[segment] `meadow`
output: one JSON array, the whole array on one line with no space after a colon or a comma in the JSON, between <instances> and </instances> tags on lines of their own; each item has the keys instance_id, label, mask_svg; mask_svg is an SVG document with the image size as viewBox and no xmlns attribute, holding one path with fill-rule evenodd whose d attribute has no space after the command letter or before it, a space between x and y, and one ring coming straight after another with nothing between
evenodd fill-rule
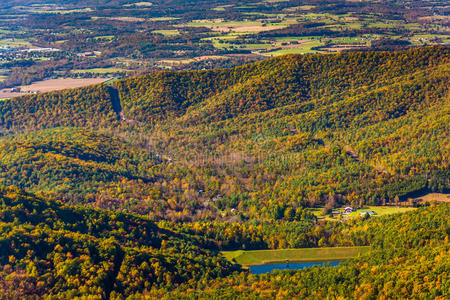
<instances>
[{"instance_id":1,"label":"meadow","mask_svg":"<svg viewBox=\"0 0 450 300\"><path fill-rule=\"evenodd\" d=\"M128 70L121 68L117 68L111 67L113 68L101 68L83 69L76 69L71 71L71 73L76 74L94 73L97 74L108 74L125 72Z\"/></svg>"},{"instance_id":2,"label":"meadow","mask_svg":"<svg viewBox=\"0 0 450 300\"><path fill-rule=\"evenodd\" d=\"M151 32L158 34L162 34L164 36L176 36L180 35L180 32L178 30L174 29L175 30L155 30Z\"/></svg>"},{"instance_id":3,"label":"meadow","mask_svg":"<svg viewBox=\"0 0 450 300\"><path fill-rule=\"evenodd\" d=\"M359 246L361 247L338 247L310 248L288 249L266 250L251 250L247 251L243 250L231 251L225 251L221 252L224 257L230 261L237 263L244 266L271 263L298 262L323 261L333 261L350 259L366 253L369 251L369 247Z\"/></svg>"},{"instance_id":4,"label":"meadow","mask_svg":"<svg viewBox=\"0 0 450 300\"><path fill-rule=\"evenodd\" d=\"M308 210L321 220L336 221L345 218L354 218L359 217L363 211L373 211L376 213L370 217L375 217L394 214L403 213L418 209L414 207L390 206L364 206L361 208L356 210L351 213L347 214L333 216L327 215L323 215L323 208L312 208ZM343 211L343 208L337 208L339 209L334 209L334 211Z\"/></svg>"}]
</instances>

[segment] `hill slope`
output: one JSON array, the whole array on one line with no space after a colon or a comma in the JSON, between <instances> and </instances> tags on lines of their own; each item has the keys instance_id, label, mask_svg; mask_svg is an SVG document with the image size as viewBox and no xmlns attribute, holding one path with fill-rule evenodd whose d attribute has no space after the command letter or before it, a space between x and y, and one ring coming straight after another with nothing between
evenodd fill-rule
<instances>
[{"instance_id":1,"label":"hill slope","mask_svg":"<svg viewBox=\"0 0 450 300\"><path fill-rule=\"evenodd\" d=\"M379 204L406 199L412 195L429 191L447 192L449 188L449 75L449 47L430 47L397 52L356 52L333 55L285 56L231 69L206 71L162 72L119 81L113 87L101 86L19 98L0 103L0 128L7 135L15 132L15 138L6 137L0 140L4 182L43 192L50 196L62 196L73 203L92 203L102 208L127 209L157 218L180 219L224 219L235 218L284 219L286 211L307 206L345 204ZM19 137L24 132L63 126L79 127L82 134L62 135L60 130ZM46 171L42 179L30 180L29 169L33 161L39 162ZM69 153L96 152L103 144L106 152L95 156L78 157ZM73 167L60 169L55 165L55 156ZM20 149L30 155L11 157L11 149ZM28 139L47 146L28 147L22 142ZM49 149L45 140L57 140L60 146ZM77 140L75 149L66 139ZM98 144L86 142L98 138Z\"/></svg>"},{"instance_id":2,"label":"hill slope","mask_svg":"<svg viewBox=\"0 0 450 300\"><path fill-rule=\"evenodd\" d=\"M373 52L324 55L286 56L226 70L155 73L119 81L113 86L102 85L0 101L0 298L33 298L38 297L110 299L141 298L332 298L449 298L449 205L444 203L393 216L355 218L344 222L319 221L307 208L322 205L330 209L343 204L380 204L405 200L412 195L432 191L448 192L450 145L449 48L434 47L397 52ZM258 276L244 272L217 254L217 250L371 245L370 253L335 267L282 272Z\"/></svg>"},{"instance_id":3,"label":"hill slope","mask_svg":"<svg viewBox=\"0 0 450 300\"><path fill-rule=\"evenodd\" d=\"M15 299L35 295L53 295L59 298L70 298L90 295L95 298L102 299L109 298L111 293L128 294L149 290L153 287L169 286L185 282L193 283L201 279L206 279L229 274L233 269L230 263L207 250L197 246L195 240L186 235L178 235L168 230L162 229L150 221L130 215L96 210L86 208L66 206L31 195L17 189L0 187L0 243L1 247L0 258L0 297Z\"/></svg>"},{"instance_id":4,"label":"hill slope","mask_svg":"<svg viewBox=\"0 0 450 300\"><path fill-rule=\"evenodd\" d=\"M89 297L93 299L121 299L132 296L136 298L219 298L223 299L248 298L264 298L271 299L281 294L283 298L321 298L334 297L357 298L364 297L447 298L450 293L448 285L449 247L448 235L450 226L449 205L443 204L406 213L365 220L354 220L336 232L335 239L359 245L367 243L372 246L369 253L335 267L318 267L297 271L282 271L264 275L252 275L245 272L232 272L239 269L223 258L204 248L198 246L194 237L161 228L146 219L123 213L116 213L64 205L37 197L17 189L0 187L0 267L0 297L10 299L49 296L60 298Z\"/></svg>"},{"instance_id":5,"label":"hill slope","mask_svg":"<svg viewBox=\"0 0 450 300\"><path fill-rule=\"evenodd\" d=\"M316 267L295 271L277 271L262 275L235 274L224 279L213 280L195 290L185 285L181 286L168 297L173 298L232 299L238 298L243 299L322 299L333 298L356 299L400 298L415 299L446 299L450 296L449 277L448 273L450 257L449 253L450 245L448 237L450 226L450 205L442 204L438 206L398 215L380 217L353 225L351 229L341 232L339 237L356 242L370 241L372 249L368 254L334 267ZM147 294L148 298L162 296L161 291Z\"/></svg>"}]
</instances>

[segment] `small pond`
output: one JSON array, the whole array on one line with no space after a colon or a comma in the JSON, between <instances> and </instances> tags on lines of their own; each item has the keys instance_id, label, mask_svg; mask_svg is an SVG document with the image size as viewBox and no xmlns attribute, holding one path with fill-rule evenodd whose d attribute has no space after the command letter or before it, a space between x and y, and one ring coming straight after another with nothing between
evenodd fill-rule
<instances>
[{"instance_id":1,"label":"small pond","mask_svg":"<svg viewBox=\"0 0 450 300\"><path fill-rule=\"evenodd\" d=\"M331 266L335 266L344 261L323 261L319 262L312 262L290 263L267 264L257 265L250 265L249 268L252 274L262 274L270 272L274 270L294 270L301 269L314 266L325 266L323 265Z\"/></svg>"}]
</instances>

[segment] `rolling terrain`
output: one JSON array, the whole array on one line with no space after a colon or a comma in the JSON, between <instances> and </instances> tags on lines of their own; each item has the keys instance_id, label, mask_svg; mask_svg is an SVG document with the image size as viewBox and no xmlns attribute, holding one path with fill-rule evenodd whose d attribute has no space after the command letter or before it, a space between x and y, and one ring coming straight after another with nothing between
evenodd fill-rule
<instances>
[{"instance_id":1,"label":"rolling terrain","mask_svg":"<svg viewBox=\"0 0 450 300\"><path fill-rule=\"evenodd\" d=\"M448 203L428 203L404 213L394 213L375 217L359 216L337 221L319 220L312 209L323 209L323 215L344 204L353 206L414 204L412 199L430 192L448 194L450 146L449 47L427 47L393 52L356 52L326 55L287 55L228 69L153 73L103 84L0 101L0 298L170 299L249 299L388 298L447 299L450 295L448 283L450 216ZM233 251L252 263L273 258L285 259L288 252L319 259L341 252L340 257L352 258L335 267L314 267L299 271L281 271L260 275L252 274L227 260L221 251ZM286 248L317 248L292 250Z\"/></svg>"},{"instance_id":2,"label":"rolling terrain","mask_svg":"<svg viewBox=\"0 0 450 300\"><path fill-rule=\"evenodd\" d=\"M450 294L448 285L449 249L449 205L444 203L406 213L349 223L337 233L337 238L358 245L372 245L365 254L334 267L317 267L296 271L282 271L261 275L252 275L227 261L223 256L198 244L198 236L182 234L162 228L147 219L124 213L110 212L66 205L39 197L11 187L0 187L0 265L0 297L8 299L46 297L66 298L121 299L132 297L139 299L153 299L158 298L183 299L188 298L219 299L252 298L271 299L281 294L283 298L295 299L333 297L356 298L364 297L447 298ZM309 252L318 253L323 249L309 249Z\"/></svg>"},{"instance_id":3,"label":"rolling terrain","mask_svg":"<svg viewBox=\"0 0 450 300\"><path fill-rule=\"evenodd\" d=\"M283 220L295 219L296 209L321 205L378 205L397 202L430 191L447 192L448 188L449 127L448 47L433 47L396 52L367 52L326 55L285 56L231 69L204 71L161 72L119 81L112 84L28 96L0 102L0 129L5 136L0 140L1 183L14 185L53 197L67 199L71 204L80 203L150 215L153 219L185 220L210 219L237 219ZM41 165L39 169L33 167L33 162Z\"/></svg>"},{"instance_id":4,"label":"rolling terrain","mask_svg":"<svg viewBox=\"0 0 450 300\"><path fill-rule=\"evenodd\" d=\"M56 295L60 298L71 298L90 295L97 299L110 298L111 294L131 294L149 289L153 286L173 285L230 274L234 268L231 263L207 250L197 246L194 239L160 228L151 221L126 214L94 210L86 208L65 206L10 187L0 187L0 196L2 207L0 211L0 244L2 250L0 254L0 296L9 299L48 295Z\"/></svg>"}]
</instances>

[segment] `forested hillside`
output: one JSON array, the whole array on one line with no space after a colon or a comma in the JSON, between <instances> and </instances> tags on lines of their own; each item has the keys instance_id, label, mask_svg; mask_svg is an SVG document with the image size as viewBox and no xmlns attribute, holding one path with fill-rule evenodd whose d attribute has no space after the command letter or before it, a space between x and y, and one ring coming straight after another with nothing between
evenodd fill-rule
<instances>
[{"instance_id":1,"label":"forested hillside","mask_svg":"<svg viewBox=\"0 0 450 300\"><path fill-rule=\"evenodd\" d=\"M81 203L103 208L129 211L150 216L154 220L238 220L257 219L261 221L301 219L302 208L326 205L331 208L341 204L381 204L402 201L414 195L431 191L447 192L449 188L449 47L430 47L396 52L356 52L331 55L289 55L230 69L201 71L161 72L115 82L112 86L102 85L79 89L28 96L0 102L0 129L4 136L0 140L0 181L73 204Z\"/></svg>"},{"instance_id":2,"label":"forested hillside","mask_svg":"<svg viewBox=\"0 0 450 300\"><path fill-rule=\"evenodd\" d=\"M449 191L450 124L449 63L450 47L430 47L396 52L355 52L332 55L289 55L229 69L154 73L106 84L0 101L0 298L13 299L46 297L104 299L250 298L289 299L360 298L364 299L387 298L447 299L450 295L449 279L450 213L448 203L434 204L407 213L388 216L362 216L318 219L317 209L327 214L344 205L354 206L396 204L423 193ZM368 253L334 267L316 267L298 271L281 271L263 275L254 275L225 259L219 250L302 248L370 245Z\"/></svg>"},{"instance_id":3,"label":"forested hillside","mask_svg":"<svg viewBox=\"0 0 450 300\"><path fill-rule=\"evenodd\" d=\"M95 86L85 88L66 90L62 92L55 92L37 95L24 96L19 98L0 102L1 112L1 133L8 133L20 131L24 129L31 130L35 130L48 127L65 126L78 126L87 127L98 126L107 123L109 123L118 117L113 111L108 88L103 86Z\"/></svg>"},{"instance_id":4,"label":"forested hillside","mask_svg":"<svg viewBox=\"0 0 450 300\"><path fill-rule=\"evenodd\" d=\"M449 249L450 207L447 203L401 215L388 216L370 220L356 224L349 229L342 231L339 237L357 242L367 241L372 244L372 249L368 254L335 267L317 267L296 271L278 271L262 275L235 274L226 278L213 281L194 290L190 286L181 285L170 297L175 298L230 299L238 298L245 299L322 299L333 298L356 299L400 298L411 299L447 299L450 295L449 276L450 260ZM147 293L148 298L163 296L162 292Z\"/></svg>"},{"instance_id":5,"label":"forested hillside","mask_svg":"<svg viewBox=\"0 0 450 300\"><path fill-rule=\"evenodd\" d=\"M334 240L357 245L371 244L371 250L368 254L335 267L315 267L300 271L280 271L264 275L251 275L235 266L216 253L208 250L211 246L199 246L198 237L162 228L147 219L124 213L111 212L68 206L38 197L18 189L0 187L1 208L0 213L0 297L10 299L45 296L61 298L88 297L95 299L123 299L130 296L140 299L171 298L268 298L279 297L283 299L340 297L351 298L393 297L446 299L450 294L448 283L450 213L448 204L435 205L404 214L367 219L359 219L336 227ZM284 230L278 227L278 234Z\"/></svg>"},{"instance_id":6,"label":"forested hillside","mask_svg":"<svg viewBox=\"0 0 450 300\"><path fill-rule=\"evenodd\" d=\"M357 99L368 93L376 94L380 99L387 94L382 88L390 90L391 95L403 99L404 114L411 104L422 99L408 99L409 93L414 92L420 94L422 81L420 77L426 69L434 73L426 72L427 76L434 75L428 84L441 84L447 68L449 49L445 48L423 48L410 51L398 52L361 52L331 55L307 55L303 56L289 55L231 69L206 71L164 72L134 78L117 83L126 117L144 122L150 122L154 119L160 119L167 115L181 116L189 110L188 120L195 124L228 119L238 116L296 104L293 112L302 113L317 109L344 103L353 108L365 99ZM371 102L363 101L369 111L378 110L387 113L391 113L385 103L373 103L380 107L369 106ZM309 129L318 130L327 128L331 125L321 122L315 126L310 125ZM442 96L443 90L427 90L427 93L437 93ZM360 115L362 111L355 111L353 116ZM415 90L407 89L414 83ZM333 126L339 129L340 123Z\"/></svg>"},{"instance_id":7,"label":"forested hillside","mask_svg":"<svg viewBox=\"0 0 450 300\"><path fill-rule=\"evenodd\" d=\"M55 295L59 298L70 298L90 295L97 299L109 298L110 294L123 294L128 295L157 287L172 287L182 282L192 284L198 281L228 275L234 268L229 262L206 249L198 247L194 239L160 228L151 221L126 214L94 210L86 208L66 206L37 197L18 189L1 187L0 192L1 209L0 214L0 265L0 298L17 299L29 296Z\"/></svg>"}]
</instances>

